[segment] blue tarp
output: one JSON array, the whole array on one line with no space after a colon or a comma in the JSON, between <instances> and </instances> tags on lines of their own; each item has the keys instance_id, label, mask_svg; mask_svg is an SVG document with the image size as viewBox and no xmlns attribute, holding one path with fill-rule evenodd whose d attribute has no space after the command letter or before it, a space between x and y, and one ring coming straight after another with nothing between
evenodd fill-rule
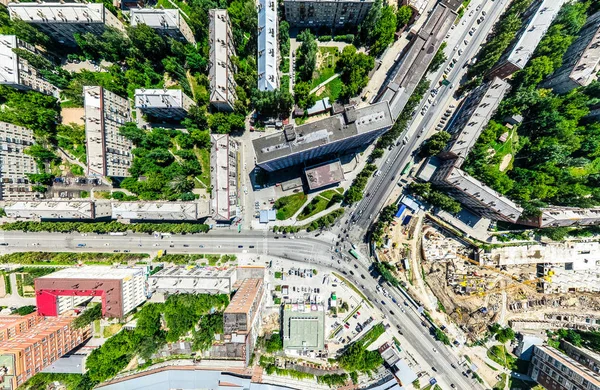
<instances>
[{"instance_id":1,"label":"blue tarp","mask_svg":"<svg viewBox=\"0 0 600 390\"><path fill-rule=\"evenodd\" d=\"M408 224L412 218L412 215L409 215L405 217L402 223L403 226L408 225Z\"/></svg>"},{"instance_id":2,"label":"blue tarp","mask_svg":"<svg viewBox=\"0 0 600 390\"><path fill-rule=\"evenodd\" d=\"M395 216L395 217L400 218L406 209L406 206L403 204L401 204Z\"/></svg>"}]
</instances>

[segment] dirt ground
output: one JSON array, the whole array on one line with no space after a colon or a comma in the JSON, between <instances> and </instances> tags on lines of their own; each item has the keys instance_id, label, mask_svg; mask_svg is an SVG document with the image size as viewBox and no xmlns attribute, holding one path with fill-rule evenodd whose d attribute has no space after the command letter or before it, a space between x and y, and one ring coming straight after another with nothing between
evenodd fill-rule
<instances>
[{"instance_id":1,"label":"dirt ground","mask_svg":"<svg viewBox=\"0 0 600 390\"><path fill-rule=\"evenodd\" d=\"M84 113L84 108L63 108L61 111L62 120L61 124L66 124L75 123L80 125L84 125L84 119L83 121Z\"/></svg>"}]
</instances>

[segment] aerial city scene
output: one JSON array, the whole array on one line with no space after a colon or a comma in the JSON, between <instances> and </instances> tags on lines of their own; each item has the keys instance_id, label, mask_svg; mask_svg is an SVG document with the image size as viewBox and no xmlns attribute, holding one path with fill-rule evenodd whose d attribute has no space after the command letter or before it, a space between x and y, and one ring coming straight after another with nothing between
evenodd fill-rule
<instances>
[{"instance_id":1,"label":"aerial city scene","mask_svg":"<svg viewBox=\"0 0 600 390\"><path fill-rule=\"evenodd\" d=\"M356 390L600 390L600 0L0 0L0 390Z\"/></svg>"}]
</instances>

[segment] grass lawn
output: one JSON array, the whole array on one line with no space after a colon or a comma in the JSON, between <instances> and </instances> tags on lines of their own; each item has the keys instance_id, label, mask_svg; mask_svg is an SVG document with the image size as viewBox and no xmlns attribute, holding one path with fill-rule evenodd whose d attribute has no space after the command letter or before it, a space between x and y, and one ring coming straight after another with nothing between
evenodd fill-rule
<instances>
[{"instance_id":1,"label":"grass lawn","mask_svg":"<svg viewBox=\"0 0 600 390\"><path fill-rule=\"evenodd\" d=\"M291 217L303 206L307 199L307 197L303 192L295 194L280 198L275 202L275 207L277 210L277 215L276 213L277 220L285 220Z\"/></svg>"},{"instance_id":2,"label":"grass lawn","mask_svg":"<svg viewBox=\"0 0 600 390\"><path fill-rule=\"evenodd\" d=\"M342 81L339 77L334 79L325 85L324 89L317 95L316 95L318 99L322 99L328 96L331 102L336 101L339 97L341 93L343 85Z\"/></svg>"},{"instance_id":3,"label":"grass lawn","mask_svg":"<svg viewBox=\"0 0 600 390\"><path fill-rule=\"evenodd\" d=\"M199 159L202 167L202 173L198 178L204 186L200 185L197 181L194 181L197 187L201 187L206 188L210 194L210 151L207 149L202 149L194 148L195 152Z\"/></svg>"},{"instance_id":4,"label":"grass lawn","mask_svg":"<svg viewBox=\"0 0 600 390\"><path fill-rule=\"evenodd\" d=\"M321 193L317 196L308 204L305 207L297 219L299 220L303 220L311 217L322 211L327 209L330 201L334 194L339 193L338 189L331 189Z\"/></svg>"},{"instance_id":5,"label":"grass lawn","mask_svg":"<svg viewBox=\"0 0 600 390\"><path fill-rule=\"evenodd\" d=\"M122 327L122 325L120 324L114 324L104 327L103 333L103 337L106 338L108 338L112 336L118 332Z\"/></svg>"},{"instance_id":6,"label":"grass lawn","mask_svg":"<svg viewBox=\"0 0 600 390\"><path fill-rule=\"evenodd\" d=\"M490 348L487 352L487 356L494 361L499 364L513 371L526 374L528 366L528 362L522 360L507 352L503 345L495 345Z\"/></svg>"},{"instance_id":7,"label":"grass lawn","mask_svg":"<svg viewBox=\"0 0 600 390\"><path fill-rule=\"evenodd\" d=\"M322 61L319 67L316 72L316 77L314 77L311 84L311 88L314 88L335 74L335 68L337 61L339 57L339 50L335 47L319 47L319 54Z\"/></svg>"}]
</instances>

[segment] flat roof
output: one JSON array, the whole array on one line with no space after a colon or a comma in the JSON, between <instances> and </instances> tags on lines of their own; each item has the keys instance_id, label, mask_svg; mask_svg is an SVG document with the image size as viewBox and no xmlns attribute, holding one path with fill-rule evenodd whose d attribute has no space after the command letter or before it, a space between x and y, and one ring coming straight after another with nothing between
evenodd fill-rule
<instances>
[{"instance_id":1,"label":"flat roof","mask_svg":"<svg viewBox=\"0 0 600 390\"><path fill-rule=\"evenodd\" d=\"M21 351L29 347L54 333L65 326L71 324L75 318L74 316L57 316L55 317L44 317L44 319L27 330L5 341L0 342L0 351L9 352ZM64 351L65 354L68 351Z\"/></svg>"},{"instance_id":2,"label":"flat roof","mask_svg":"<svg viewBox=\"0 0 600 390\"><path fill-rule=\"evenodd\" d=\"M0 35L0 58L2 58L2 67L0 67L0 83L5 84L19 84L19 74L18 55L11 50L18 47L16 35Z\"/></svg>"},{"instance_id":3,"label":"flat roof","mask_svg":"<svg viewBox=\"0 0 600 390\"><path fill-rule=\"evenodd\" d=\"M311 167L305 169L305 175L310 189L312 190L338 183L344 180L343 168L340 161L338 160L327 163L317 166Z\"/></svg>"},{"instance_id":4,"label":"flat roof","mask_svg":"<svg viewBox=\"0 0 600 390\"><path fill-rule=\"evenodd\" d=\"M12 218L45 219L91 219L110 215L110 203L105 203L89 201L80 201L76 200L66 201L56 201L52 200L42 201L35 201L7 201L5 204L5 211L7 215Z\"/></svg>"},{"instance_id":5,"label":"flat roof","mask_svg":"<svg viewBox=\"0 0 600 390\"><path fill-rule=\"evenodd\" d=\"M233 68L230 67L230 56L235 54L227 9L210 9L209 14L210 22L209 27L210 43L210 59L211 63L210 70L210 78L211 102L229 102L229 95L235 95L235 91L230 90L230 84L234 82Z\"/></svg>"},{"instance_id":6,"label":"flat roof","mask_svg":"<svg viewBox=\"0 0 600 390\"><path fill-rule=\"evenodd\" d=\"M211 173L211 184L212 188L211 197L211 203L212 215L215 220L220 220L227 221L237 216L238 191L237 158L237 143L226 134L211 134L211 153L210 157Z\"/></svg>"},{"instance_id":7,"label":"flat roof","mask_svg":"<svg viewBox=\"0 0 600 390\"><path fill-rule=\"evenodd\" d=\"M343 114L339 114L313 122L282 131L253 140L253 143L258 164L277 159L357 136L357 135L376 131L393 125L393 121L388 103L384 101L361 108L349 108L349 111Z\"/></svg>"},{"instance_id":8,"label":"flat roof","mask_svg":"<svg viewBox=\"0 0 600 390\"><path fill-rule=\"evenodd\" d=\"M135 89L135 108L153 107L158 108L184 107L184 94L182 90L176 89Z\"/></svg>"},{"instance_id":9,"label":"flat roof","mask_svg":"<svg viewBox=\"0 0 600 390\"><path fill-rule=\"evenodd\" d=\"M259 0L258 9L258 87L259 91L272 91L279 88L278 69L277 63L278 43L278 29L277 2L274 0Z\"/></svg>"},{"instance_id":10,"label":"flat roof","mask_svg":"<svg viewBox=\"0 0 600 390\"><path fill-rule=\"evenodd\" d=\"M248 314L253 304L261 292L263 284L263 279L249 278L248 279L244 279L225 310L223 314L237 314L241 313Z\"/></svg>"},{"instance_id":11,"label":"flat roof","mask_svg":"<svg viewBox=\"0 0 600 390\"><path fill-rule=\"evenodd\" d=\"M17 17L29 23L47 24L56 23L83 24L96 23L104 23L104 15L105 9L103 3L67 3L51 2L49 3L9 3L8 7L11 19Z\"/></svg>"},{"instance_id":12,"label":"flat roof","mask_svg":"<svg viewBox=\"0 0 600 390\"><path fill-rule=\"evenodd\" d=\"M584 29L591 29L595 30L588 44L577 60L572 69L570 77L573 81L582 86L589 85L592 81L596 79L597 68L600 63L600 13L596 12L593 16L589 18ZM586 32L581 31L579 32L580 38L584 36Z\"/></svg>"},{"instance_id":13,"label":"flat roof","mask_svg":"<svg viewBox=\"0 0 600 390\"><path fill-rule=\"evenodd\" d=\"M112 219L118 219L151 220L197 220L199 217L197 209L197 203L193 201L191 202L112 202Z\"/></svg>"},{"instance_id":14,"label":"flat roof","mask_svg":"<svg viewBox=\"0 0 600 390\"><path fill-rule=\"evenodd\" d=\"M145 24L152 28L169 29L180 29L181 17L178 9L160 9L146 8L140 9L132 8L130 11L130 20L131 26L135 26L139 24Z\"/></svg>"},{"instance_id":15,"label":"flat roof","mask_svg":"<svg viewBox=\"0 0 600 390\"><path fill-rule=\"evenodd\" d=\"M283 330L283 343L284 349L316 350L320 350L324 349L325 330L324 323L325 314L322 305L286 304L284 309Z\"/></svg>"},{"instance_id":16,"label":"flat roof","mask_svg":"<svg viewBox=\"0 0 600 390\"><path fill-rule=\"evenodd\" d=\"M549 356L566 366L576 374L586 380L590 383L596 386L600 386L600 378L597 373L596 373L585 366L559 351L546 345L535 345L534 348L534 356L536 355L535 351L539 350ZM560 368L555 367L556 371ZM547 364L552 365L551 362Z\"/></svg>"},{"instance_id":17,"label":"flat roof","mask_svg":"<svg viewBox=\"0 0 600 390\"><path fill-rule=\"evenodd\" d=\"M145 271L145 267L120 267L87 265L83 266L70 268L64 268L48 275L37 278L38 279L97 279L112 280L116 279L120 280L131 277L143 274Z\"/></svg>"},{"instance_id":18,"label":"flat roof","mask_svg":"<svg viewBox=\"0 0 600 390\"><path fill-rule=\"evenodd\" d=\"M229 294L236 280L236 268L182 266L166 268L149 277L149 283L150 289L154 290L172 292L196 292L205 291L213 293Z\"/></svg>"},{"instance_id":19,"label":"flat roof","mask_svg":"<svg viewBox=\"0 0 600 390\"><path fill-rule=\"evenodd\" d=\"M511 246L492 249L489 254L484 254L485 258L488 258L499 266L508 265L533 264L541 263L556 264L561 264L569 262L573 262L573 271L597 268L596 262L600 261L600 243L596 242L570 242L550 243L541 245Z\"/></svg>"},{"instance_id":20,"label":"flat roof","mask_svg":"<svg viewBox=\"0 0 600 390\"><path fill-rule=\"evenodd\" d=\"M541 222L541 227L564 226L577 225L588 225L597 223L600 219L600 207L586 208L564 207L548 207L542 209Z\"/></svg>"}]
</instances>

